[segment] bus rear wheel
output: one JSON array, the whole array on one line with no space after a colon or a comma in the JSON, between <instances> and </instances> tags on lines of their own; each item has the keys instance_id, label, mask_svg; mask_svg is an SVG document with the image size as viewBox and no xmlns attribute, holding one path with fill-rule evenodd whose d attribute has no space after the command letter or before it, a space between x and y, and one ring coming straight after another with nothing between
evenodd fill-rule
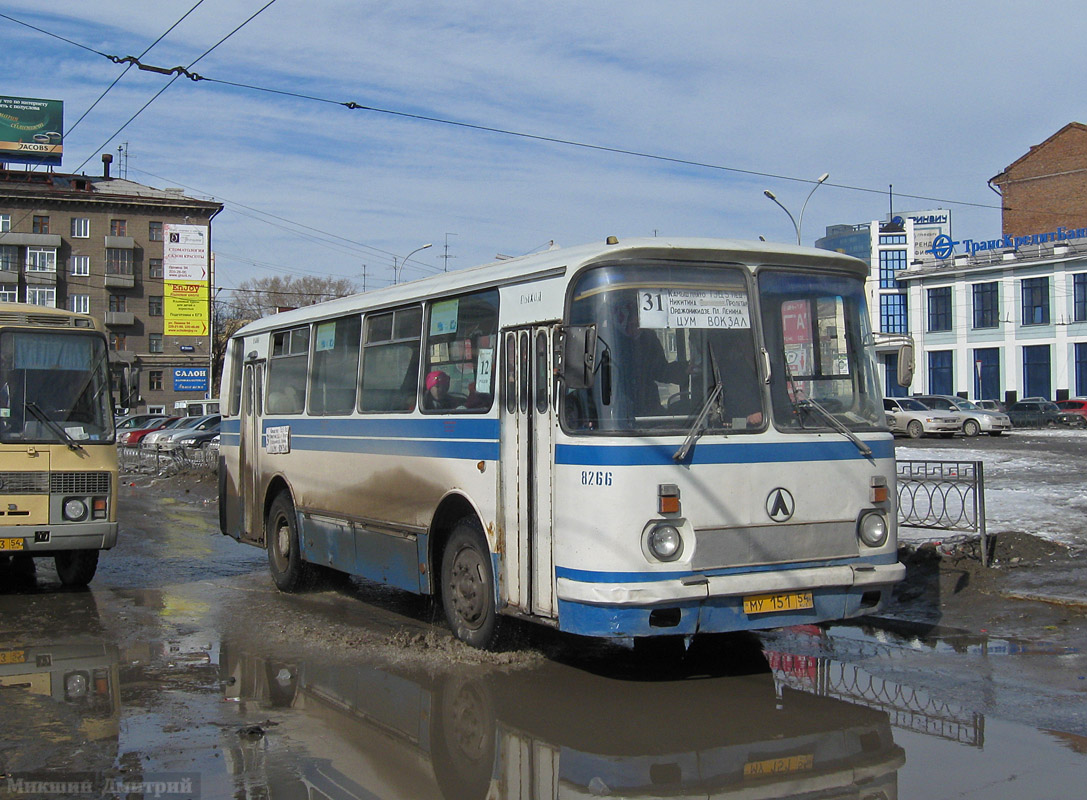
<instances>
[{"instance_id":1,"label":"bus rear wheel","mask_svg":"<svg viewBox=\"0 0 1087 800\"><path fill-rule=\"evenodd\" d=\"M297 517L291 498L285 493L280 493L271 504L265 524L265 539L271 576L278 589L285 592L296 592L308 590L316 583L317 571L314 566L303 561L300 550L297 525Z\"/></svg>"},{"instance_id":2,"label":"bus rear wheel","mask_svg":"<svg viewBox=\"0 0 1087 800\"><path fill-rule=\"evenodd\" d=\"M454 528L443 552L441 571L441 596L445 616L456 638L478 649L489 649L495 646L497 639L498 619L495 604L495 582L487 545L478 521L473 518L464 518Z\"/></svg>"},{"instance_id":3,"label":"bus rear wheel","mask_svg":"<svg viewBox=\"0 0 1087 800\"><path fill-rule=\"evenodd\" d=\"M99 558L99 550L77 550L60 552L54 554L54 561L57 573L63 585L73 587L83 587L90 583L95 574Z\"/></svg>"}]
</instances>

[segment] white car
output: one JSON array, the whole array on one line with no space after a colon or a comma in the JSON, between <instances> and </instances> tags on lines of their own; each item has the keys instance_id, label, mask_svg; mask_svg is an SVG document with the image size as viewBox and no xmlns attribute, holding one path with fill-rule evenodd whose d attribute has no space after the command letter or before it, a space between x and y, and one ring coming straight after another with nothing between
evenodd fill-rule
<instances>
[{"instance_id":1,"label":"white car","mask_svg":"<svg viewBox=\"0 0 1087 800\"><path fill-rule=\"evenodd\" d=\"M884 398L884 406L888 425L894 434L905 434L913 438L919 438L926 434L938 434L945 437L950 437L961 430L961 422L957 417L941 412L934 411L916 399L909 397L901 398Z\"/></svg>"},{"instance_id":2,"label":"white car","mask_svg":"<svg viewBox=\"0 0 1087 800\"><path fill-rule=\"evenodd\" d=\"M218 428L222 417L218 414L213 414L189 418L189 424L181 424L164 432L149 444L151 448L159 450L173 450L186 444L186 439L214 428ZM153 434L148 434L145 440Z\"/></svg>"},{"instance_id":3,"label":"white car","mask_svg":"<svg viewBox=\"0 0 1087 800\"><path fill-rule=\"evenodd\" d=\"M986 410L971 401L956 396L938 395L922 395L914 398L933 410L947 413L956 416L959 420L962 433L968 437L973 437L982 432L992 436L999 436L1013 427L1010 417L1005 413Z\"/></svg>"}]
</instances>

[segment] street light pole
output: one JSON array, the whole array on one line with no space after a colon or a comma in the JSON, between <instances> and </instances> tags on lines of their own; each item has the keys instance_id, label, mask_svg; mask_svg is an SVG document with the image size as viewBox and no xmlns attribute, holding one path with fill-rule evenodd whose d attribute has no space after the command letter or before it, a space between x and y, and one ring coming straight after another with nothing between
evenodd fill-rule
<instances>
[{"instance_id":1,"label":"street light pole","mask_svg":"<svg viewBox=\"0 0 1087 800\"><path fill-rule=\"evenodd\" d=\"M412 251L400 261L399 267L396 263L396 258L394 255L394 285L398 285L400 281L400 276L404 266L410 257L420 251L432 247L432 243L428 243Z\"/></svg>"},{"instance_id":2,"label":"street light pole","mask_svg":"<svg viewBox=\"0 0 1087 800\"><path fill-rule=\"evenodd\" d=\"M764 190L764 195L770 199L786 213L793 225L796 233L797 240L797 244L801 245L801 233L803 217L807 204L815 190L829 178L829 173L823 173L815 182L815 184L802 205L799 223L788 210L776 197L770 190Z\"/></svg>"}]
</instances>

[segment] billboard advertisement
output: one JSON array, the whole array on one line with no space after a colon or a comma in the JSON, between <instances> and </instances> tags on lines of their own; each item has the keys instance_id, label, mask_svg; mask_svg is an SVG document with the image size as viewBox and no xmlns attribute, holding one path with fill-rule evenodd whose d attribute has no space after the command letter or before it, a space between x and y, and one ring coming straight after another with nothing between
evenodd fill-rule
<instances>
[{"instance_id":1,"label":"billboard advertisement","mask_svg":"<svg viewBox=\"0 0 1087 800\"><path fill-rule=\"evenodd\" d=\"M49 165L57 166L61 164L63 148L63 101L55 100L0 96L0 162Z\"/></svg>"},{"instance_id":2,"label":"billboard advertisement","mask_svg":"<svg viewBox=\"0 0 1087 800\"><path fill-rule=\"evenodd\" d=\"M209 331L209 230L208 226L181 224L165 224L163 228L164 238L163 267L164 289L164 334L176 336L206 336Z\"/></svg>"}]
</instances>

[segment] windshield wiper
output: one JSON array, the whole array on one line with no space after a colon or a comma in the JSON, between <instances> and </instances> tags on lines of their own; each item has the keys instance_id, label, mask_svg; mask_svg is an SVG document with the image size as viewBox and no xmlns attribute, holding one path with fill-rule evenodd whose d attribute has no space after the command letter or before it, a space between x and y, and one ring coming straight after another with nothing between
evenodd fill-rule
<instances>
[{"instance_id":1,"label":"windshield wiper","mask_svg":"<svg viewBox=\"0 0 1087 800\"><path fill-rule=\"evenodd\" d=\"M715 383L710 394L693 423L682 445L673 455L673 461L682 462L687 456L694 443L704 430L709 416L714 406L718 401L723 392L723 386L721 377L713 351L712 346L707 347L708 356Z\"/></svg>"},{"instance_id":2,"label":"windshield wiper","mask_svg":"<svg viewBox=\"0 0 1087 800\"><path fill-rule=\"evenodd\" d=\"M68 448L74 451L80 451L84 450L83 446L47 415L33 401L28 401L24 403L24 407L28 410L41 422L52 431L63 441L67 444Z\"/></svg>"},{"instance_id":3,"label":"windshield wiper","mask_svg":"<svg viewBox=\"0 0 1087 800\"><path fill-rule=\"evenodd\" d=\"M872 449L865 443L851 430L839 420L828 410L812 398L799 399L794 402L799 409L814 409L829 425L852 441L863 456L872 456Z\"/></svg>"}]
</instances>

